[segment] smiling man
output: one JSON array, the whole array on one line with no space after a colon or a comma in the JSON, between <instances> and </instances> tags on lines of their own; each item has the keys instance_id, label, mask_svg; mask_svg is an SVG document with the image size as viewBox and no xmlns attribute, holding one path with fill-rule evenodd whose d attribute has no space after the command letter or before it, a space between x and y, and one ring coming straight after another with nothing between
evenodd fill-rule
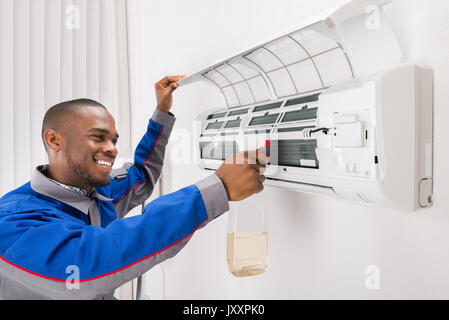
<instances>
[{"instance_id":1,"label":"smiling man","mask_svg":"<svg viewBox=\"0 0 449 320\"><path fill-rule=\"evenodd\" d=\"M42 129L42 136L49 158L50 165L47 172L47 176L64 184L76 185L82 190L90 191L92 187L108 186L109 182L109 175L118 152L116 146L119 136L115 128L115 121L103 105L91 100L82 99L59 104L49 109L44 117Z\"/></svg>"},{"instance_id":2,"label":"smiling man","mask_svg":"<svg viewBox=\"0 0 449 320\"><path fill-rule=\"evenodd\" d=\"M42 136L50 164L36 167L30 182L0 198L0 297L4 299L111 299L116 288L130 280L141 275L158 263L175 255L185 246L195 231L229 210L229 202L242 200L262 190L265 177L259 172L267 158L249 165L249 159L258 160L257 156L247 152L237 154L223 164L216 172L195 184L159 198L147 205L142 216L124 218L128 212L148 199L161 173L166 147L175 119L170 110L172 106L172 93L178 86L177 82L184 76L165 77L155 85L158 105L149 122L146 132L135 151L134 163L128 163L118 169L112 170L118 152L116 145L119 138L113 118L104 106L95 101L84 99L64 102L49 109L43 119Z\"/></svg>"}]
</instances>

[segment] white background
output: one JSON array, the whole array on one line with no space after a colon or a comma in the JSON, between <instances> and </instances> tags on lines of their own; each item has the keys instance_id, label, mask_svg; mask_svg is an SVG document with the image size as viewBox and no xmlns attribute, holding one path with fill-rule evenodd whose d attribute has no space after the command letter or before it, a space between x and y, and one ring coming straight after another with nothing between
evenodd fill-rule
<instances>
[{"instance_id":1,"label":"white background","mask_svg":"<svg viewBox=\"0 0 449 320\"><path fill-rule=\"evenodd\" d=\"M445 0L397 0L385 9L399 40L405 61L433 68L435 72L435 202L434 208L416 213L404 213L387 209L363 206L327 198L309 196L284 190L267 187L264 192L269 234L270 261L267 273L251 278L234 278L227 269L225 251L227 215L221 217L196 233L190 243L174 258L164 263L167 299L382 299L449 298L449 144L447 140L449 136L449 2ZM195 0L187 1L175 0L162 2L139 0L130 0L128 4L131 68L131 88L136 104L148 117L154 108L155 102L153 84L167 74L192 73L253 46L344 1L338 0ZM211 87L200 84L178 89L175 95L175 105L172 111L177 115L176 131L181 132L193 132L193 119L199 113L211 108L224 105L223 98ZM207 175L193 164L177 165L171 163L168 151L165 171L164 192L170 192L195 182ZM162 274L157 266L147 274L146 293L150 298L162 298ZM367 278L366 269L370 264L380 267L380 290L368 290L364 284ZM181 142L179 135L174 135L172 145ZM137 119L133 125L143 126Z\"/></svg>"}]
</instances>

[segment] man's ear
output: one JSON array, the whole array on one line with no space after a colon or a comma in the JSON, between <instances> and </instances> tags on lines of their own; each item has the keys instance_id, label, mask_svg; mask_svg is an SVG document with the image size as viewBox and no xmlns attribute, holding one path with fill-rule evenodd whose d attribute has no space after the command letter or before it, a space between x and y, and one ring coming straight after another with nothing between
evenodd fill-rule
<instances>
[{"instance_id":1,"label":"man's ear","mask_svg":"<svg viewBox=\"0 0 449 320\"><path fill-rule=\"evenodd\" d=\"M46 145L49 150L56 151L56 152L61 150L61 144L63 139L61 135L59 133L52 129L47 129L44 135L44 140Z\"/></svg>"}]
</instances>

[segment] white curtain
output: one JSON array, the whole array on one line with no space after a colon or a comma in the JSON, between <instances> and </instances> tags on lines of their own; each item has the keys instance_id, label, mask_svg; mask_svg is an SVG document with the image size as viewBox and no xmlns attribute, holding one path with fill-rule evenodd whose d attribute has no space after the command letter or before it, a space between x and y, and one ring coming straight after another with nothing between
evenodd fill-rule
<instances>
[{"instance_id":1,"label":"white curtain","mask_svg":"<svg viewBox=\"0 0 449 320\"><path fill-rule=\"evenodd\" d=\"M116 125L120 135L119 148L121 156L131 154L131 118L129 85L126 0L0 0L0 196L13 189L27 182L34 167L47 161L40 134L43 116L48 108L59 102L82 97L97 100L106 106L116 120Z\"/></svg>"}]
</instances>

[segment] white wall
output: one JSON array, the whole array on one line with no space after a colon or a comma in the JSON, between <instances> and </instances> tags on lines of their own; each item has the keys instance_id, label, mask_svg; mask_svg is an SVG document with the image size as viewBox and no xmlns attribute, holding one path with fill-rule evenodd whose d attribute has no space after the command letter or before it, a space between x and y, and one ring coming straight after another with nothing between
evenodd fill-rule
<instances>
[{"instance_id":1,"label":"white wall","mask_svg":"<svg viewBox=\"0 0 449 320\"><path fill-rule=\"evenodd\" d=\"M432 67L435 72L435 204L432 209L412 214L357 205L327 198L315 197L267 187L265 193L269 238L270 257L269 270L264 274L250 278L235 278L228 272L225 257L226 214L197 232L191 242L173 259L164 264L166 275L166 298L173 299L333 299L449 298L449 144L446 139L449 135L448 121L449 117L449 2L445 0L397 0L385 9L402 45L405 61ZM202 0L188 1L175 0L168 2L141 1L140 6L140 34L133 39L140 39L142 101L147 101L148 115L155 105L153 83L167 74L191 73L258 43L343 1L339 0L225 0ZM175 129L193 131L193 116L212 107L223 105L223 99L206 85L197 84L176 91L174 111L178 119ZM193 164L175 165L166 160L165 192L171 192L207 176ZM380 290L369 291L365 286L367 265L377 265L380 269ZM132 9L140 0L130 0L128 4ZM158 296L157 292L146 292L150 297ZM160 274L154 273L154 281L159 281ZM156 289L147 283L147 288Z\"/></svg>"}]
</instances>

